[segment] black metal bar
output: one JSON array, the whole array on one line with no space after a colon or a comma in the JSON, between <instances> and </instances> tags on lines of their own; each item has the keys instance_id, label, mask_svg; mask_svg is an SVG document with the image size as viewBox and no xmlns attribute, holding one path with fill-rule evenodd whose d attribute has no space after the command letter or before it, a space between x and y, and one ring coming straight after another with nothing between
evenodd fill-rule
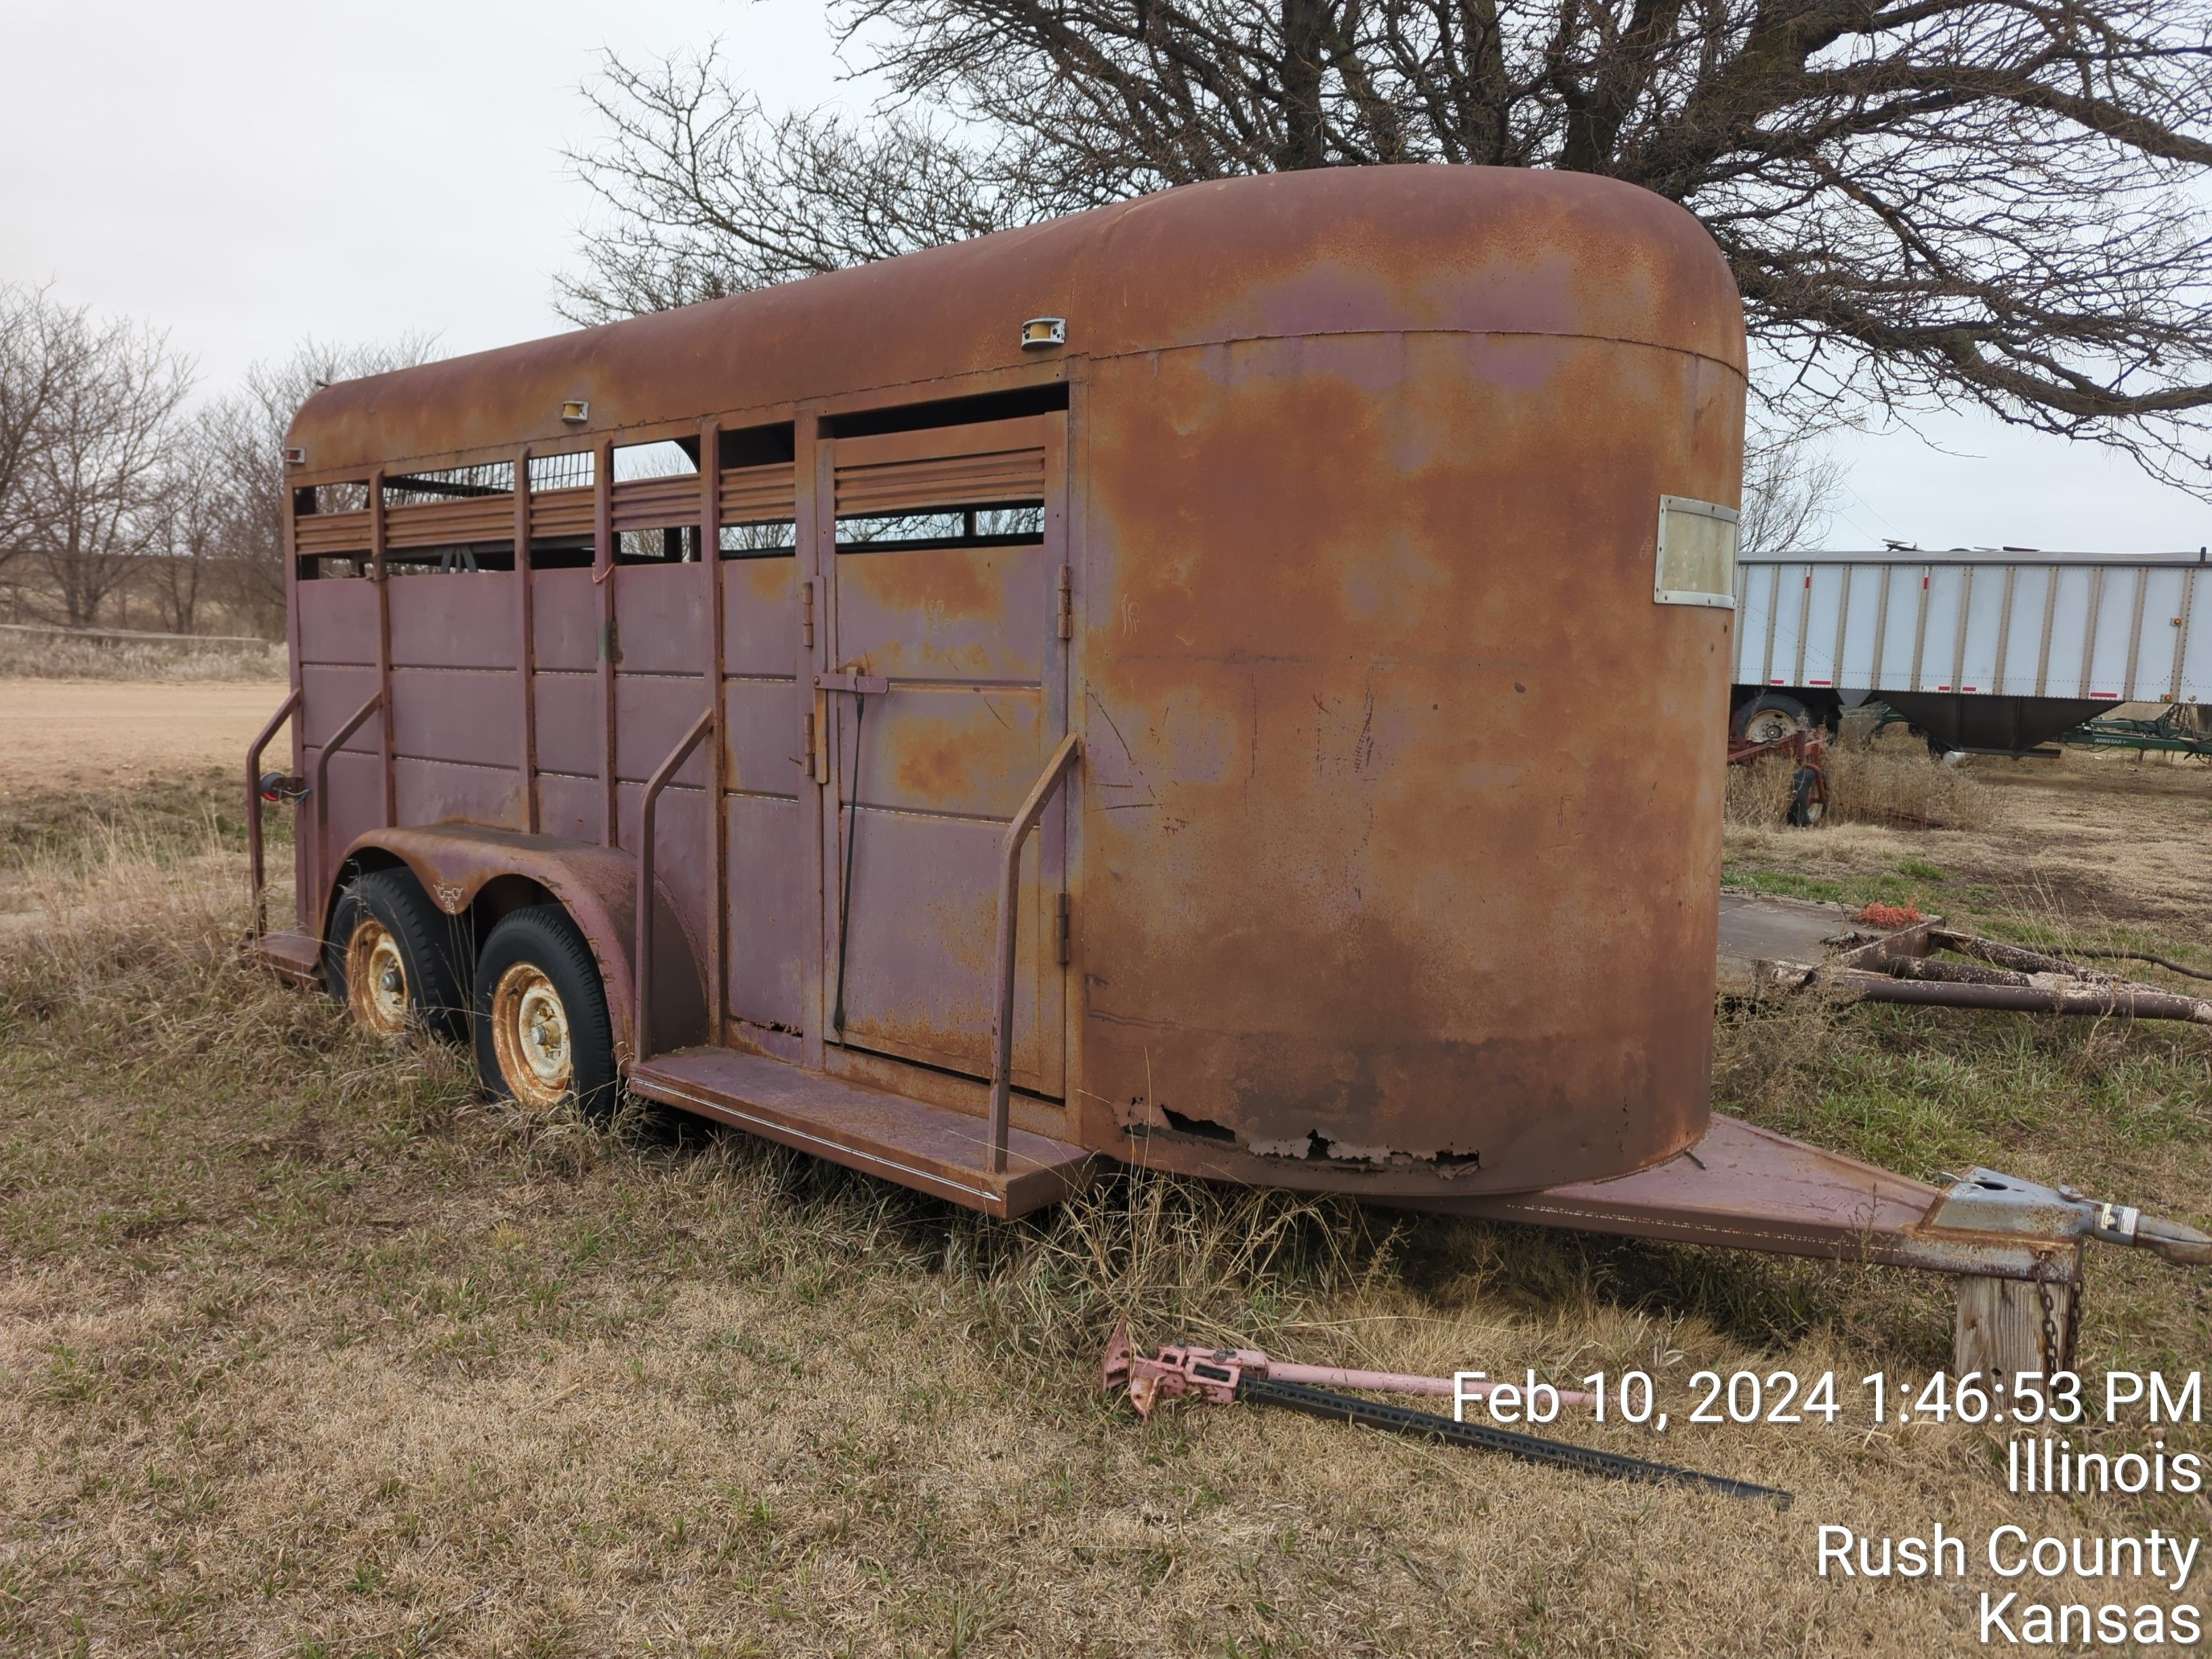
<instances>
[{"instance_id":1,"label":"black metal bar","mask_svg":"<svg viewBox=\"0 0 2212 1659\"><path fill-rule=\"evenodd\" d=\"M1740 1498L1770 1501L1786 1510L1795 1500L1788 1492L1479 1424L1458 1422L1448 1417L1247 1374L1239 1380L1238 1400L1285 1408L1320 1418L1499 1453L1528 1462L1567 1468L1613 1479L1698 1487Z\"/></svg>"}]
</instances>

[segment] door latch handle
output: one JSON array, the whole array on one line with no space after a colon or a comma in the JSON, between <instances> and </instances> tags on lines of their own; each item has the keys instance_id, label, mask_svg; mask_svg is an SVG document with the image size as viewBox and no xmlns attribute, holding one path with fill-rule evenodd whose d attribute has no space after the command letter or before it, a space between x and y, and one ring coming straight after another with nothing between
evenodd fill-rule
<instances>
[{"instance_id":1,"label":"door latch handle","mask_svg":"<svg viewBox=\"0 0 2212 1659\"><path fill-rule=\"evenodd\" d=\"M843 692L857 695L883 695L888 693L889 683L887 677L869 675L849 672L816 674L812 684L817 690Z\"/></svg>"}]
</instances>

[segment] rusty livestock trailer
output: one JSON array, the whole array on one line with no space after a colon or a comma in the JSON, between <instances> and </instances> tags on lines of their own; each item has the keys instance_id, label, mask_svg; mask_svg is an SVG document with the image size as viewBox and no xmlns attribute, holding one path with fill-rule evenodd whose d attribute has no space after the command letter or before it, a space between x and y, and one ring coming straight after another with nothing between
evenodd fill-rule
<instances>
[{"instance_id":1,"label":"rusty livestock trailer","mask_svg":"<svg viewBox=\"0 0 2212 1659\"><path fill-rule=\"evenodd\" d=\"M1413 166L1207 183L799 283L330 387L306 403L289 437L292 769L268 792L300 799L294 914L258 947L283 971L328 984L371 1028L473 1030L486 1085L531 1104L605 1101L616 1085L1000 1216L1047 1204L1110 1160L1431 1209L2066 1282L2087 1232L2134 1230L2068 1201L1924 1186L1711 1115L1707 1103L1746 341L1729 266L1692 216L1609 179L1529 171Z\"/></svg>"}]
</instances>

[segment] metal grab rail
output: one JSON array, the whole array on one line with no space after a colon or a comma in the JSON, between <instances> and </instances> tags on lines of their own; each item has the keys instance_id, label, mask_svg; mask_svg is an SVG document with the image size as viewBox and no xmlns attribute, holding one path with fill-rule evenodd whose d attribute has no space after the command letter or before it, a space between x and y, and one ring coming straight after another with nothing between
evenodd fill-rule
<instances>
[{"instance_id":1,"label":"metal grab rail","mask_svg":"<svg viewBox=\"0 0 2212 1659\"><path fill-rule=\"evenodd\" d=\"M327 830L328 808L327 774L331 759L370 716L381 708L384 694L380 688L322 744L313 766L311 797L315 805L315 834L313 849L313 865L318 889L321 884L325 839Z\"/></svg>"},{"instance_id":2,"label":"metal grab rail","mask_svg":"<svg viewBox=\"0 0 2212 1659\"><path fill-rule=\"evenodd\" d=\"M1005 1174L1007 1160L1019 865L1023 846L1057 791L1069 766L1081 752L1079 735L1070 732L1060 742L1007 828L1002 844L1002 871L998 915L997 997L993 1031L994 1051L989 1110L989 1173Z\"/></svg>"},{"instance_id":3,"label":"metal grab rail","mask_svg":"<svg viewBox=\"0 0 2212 1659\"><path fill-rule=\"evenodd\" d=\"M259 771L263 752L283 724L299 709L303 699L303 687L295 686L251 744L246 759L250 892L252 912L249 939L258 941L265 931L264 893L265 885L264 854Z\"/></svg>"},{"instance_id":4,"label":"metal grab rail","mask_svg":"<svg viewBox=\"0 0 2212 1659\"><path fill-rule=\"evenodd\" d=\"M711 708L704 713L650 777L641 801L637 861L637 906L635 932L635 1006L634 1062L645 1060L650 1054L649 1016L652 980L654 878L654 821L658 799L665 786L714 724L717 712Z\"/></svg>"}]
</instances>

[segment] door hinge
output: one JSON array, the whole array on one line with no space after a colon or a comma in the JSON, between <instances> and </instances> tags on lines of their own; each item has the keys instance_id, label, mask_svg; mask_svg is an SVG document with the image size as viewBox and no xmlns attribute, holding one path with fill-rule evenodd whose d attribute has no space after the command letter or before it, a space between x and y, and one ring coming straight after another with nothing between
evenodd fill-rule
<instances>
[{"instance_id":1,"label":"door hinge","mask_svg":"<svg viewBox=\"0 0 2212 1659\"><path fill-rule=\"evenodd\" d=\"M1071 566L1064 564L1060 567L1057 580L1057 602L1056 618L1057 637L1064 641L1072 640L1073 630L1072 574Z\"/></svg>"},{"instance_id":2,"label":"door hinge","mask_svg":"<svg viewBox=\"0 0 2212 1659\"><path fill-rule=\"evenodd\" d=\"M811 580L802 584L801 627L802 646L811 647L814 642L814 583Z\"/></svg>"},{"instance_id":3,"label":"door hinge","mask_svg":"<svg viewBox=\"0 0 2212 1659\"><path fill-rule=\"evenodd\" d=\"M1071 959L1071 922L1072 908L1071 896L1063 890L1057 897L1054 930L1056 959L1059 965L1068 965Z\"/></svg>"},{"instance_id":4,"label":"door hinge","mask_svg":"<svg viewBox=\"0 0 2212 1659\"><path fill-rule=\"evenodd\" d=\"M827 767L817 714L811 711L804 716L803 732L806 767L811 781L818 784L827 781ZM821 700L818 693L817 698L817 708Z\"/></svg>"}]
</instances>

